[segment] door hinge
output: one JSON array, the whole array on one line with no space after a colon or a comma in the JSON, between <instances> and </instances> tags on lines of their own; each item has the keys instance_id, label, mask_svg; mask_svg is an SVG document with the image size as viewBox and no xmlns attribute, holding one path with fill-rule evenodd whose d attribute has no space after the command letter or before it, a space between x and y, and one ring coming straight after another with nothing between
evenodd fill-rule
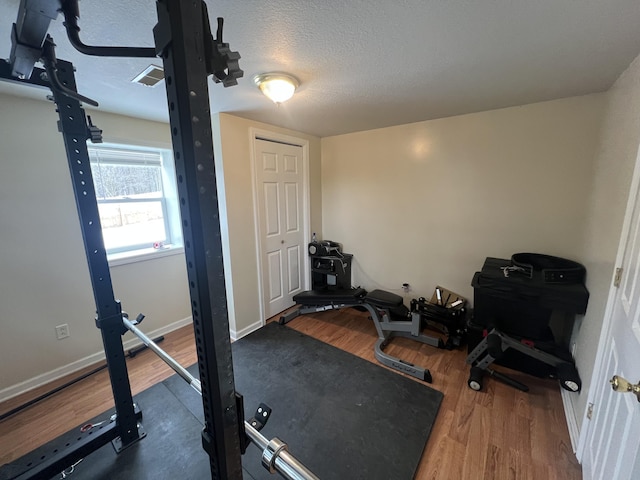
<instances>
[{"instance_id":1,"label":"door hinge","mask_svg":"<svg viewBox=\"0 0 640 480\"><path fill-rule=\"evenodd\" d=\"M587 413L586 415L589 420L591 420L593 415L593 411L594 405L593 403L589 403L588 406Z\"/></svg>"},{"instance_id":2,"label":"door hinge","mask_svg":"<svg viewBox=\"0 0 640 480\"><path fill-rule=\"evenodd\" d=\"M623 269L622 267L618 267L615 271L615 274L613 282L613 286L615 287L619 287L621 282L622 275Z\"/></svg>"}]
</instances>

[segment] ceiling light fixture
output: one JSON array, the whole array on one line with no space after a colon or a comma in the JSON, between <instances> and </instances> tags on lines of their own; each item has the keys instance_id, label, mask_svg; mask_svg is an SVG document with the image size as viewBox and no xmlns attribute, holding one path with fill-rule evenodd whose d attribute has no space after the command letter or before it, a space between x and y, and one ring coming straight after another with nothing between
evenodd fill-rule
<instances>
[{"instance_id":1,"label":"ceiling light fixture","mask_svg":"<svg viewBox=\"0 0 640 480\"><path fill-rule=\"evenodd\" d=\"M267 73L254 76L253 80L264 95L277 104L282 103L290 99L299 85L299 81L290 75L279 73Z\"/></svg>"}]
</instances>

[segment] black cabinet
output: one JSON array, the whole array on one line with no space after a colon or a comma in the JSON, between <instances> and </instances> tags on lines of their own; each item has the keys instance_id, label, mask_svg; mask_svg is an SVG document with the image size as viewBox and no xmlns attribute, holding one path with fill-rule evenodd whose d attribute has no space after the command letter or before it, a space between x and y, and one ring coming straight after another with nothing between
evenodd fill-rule
<instances>
[{"instance_id":1,"label":"black cabinet","mask_svg":"<svg viewBox=\"0 0 640 480\"><path fill-rule=\"evenodd\" d=\"M545 282L543 276L535 273L531 276L522 275L517 272L505 274L505 268L513 265L510 260L487 257L481 272L476 272L471 283L474 288L474 315L468 326L468 348L471 353L488 332L495 329L522 342L570 361L569 341L576 314L585 314L590 293L582 282L561 284ZM539 376L546 376L555 373L554 367L514 350L508 350L497 363L528 373Z\"/></svg>"},{"instance_id":2,"label":"black cabinet","mask_svg":"<svg viewBox=\"0 0 640 480\"><path fill-rule=\"evenodd\" d=\"M562 284L545 282L541 275L526 276L515 272L505 276L504 269L512 264L510 260L487 257L481 272L476 272L471 283L474 288L474 322L483 327L494 327L505 333L525 337L533 340L547 337L550 326L558 342L567 346L575 315L586 313L589 294L583 282Z\"/></svg>"}]
</instances>

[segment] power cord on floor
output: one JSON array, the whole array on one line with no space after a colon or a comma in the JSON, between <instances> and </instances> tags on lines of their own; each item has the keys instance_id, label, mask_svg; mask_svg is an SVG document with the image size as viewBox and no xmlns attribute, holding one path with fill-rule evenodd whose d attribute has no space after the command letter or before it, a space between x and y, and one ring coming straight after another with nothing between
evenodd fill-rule
<instances>
[{"instance_id":1,"label":"power cord on floor","mask_svg":"<svg viewBox=\"0 0 640 480\"><path fill-rule=\"evenodd\" d=\"M7 412L0 415L0 421L1 421L35 404L84 379L106 368L107 364L106 363L80 376L69 381L64 384L29 401L14 408ZM140 346L133 348L127 352L126 357L133 358L138 353L147 348L145 344ZM153 340L158 343L164 340L164 336L160 336Z\"/></svg>"},{"instance_id":2,"label":"power cord on floor","mask_svg":"<svg viewBox=\"0 0 640 480\"><path fill-rule=\"evenodd\" d=\"M61 472L61 479L64 479L71 475L74 471L76 466L83 461L83 458L82 458L76 462L66 469Z\"/></svg>"},{"instance_id":3,"label":"power cord on floor","mask_svg":"<svg viewBox=\"0 0 640 480\"><path fill-rule=\"evenodd\" d=\"M358 273L358 278L361 274L367 285L371 285L376 288L398 294L403 298L403 303L409 303L414 296L408 293L411 291L403 286L399 288L392 288L386 285L383 285L376 281L371 278L354 256L352 262L354 272ZM357 269L360 272L356 272ZM361 284L364 282L358 282ZM357 279L361 280L360 278Z\"/></svg>"}]
</instances>

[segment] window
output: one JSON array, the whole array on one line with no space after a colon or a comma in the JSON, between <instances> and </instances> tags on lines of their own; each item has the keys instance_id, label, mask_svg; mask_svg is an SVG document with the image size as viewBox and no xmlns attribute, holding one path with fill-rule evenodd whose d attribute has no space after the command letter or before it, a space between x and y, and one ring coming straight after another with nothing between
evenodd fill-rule
<instances>
[{"instance_id":1,"label":"window","mask_svg":"<svg viewBox=\"0 0 640 480\"><path fill-rule=\"evenodd\" d=\"M88 146L90 160L102 228L103 237L109 260L117 258L169 249L182 246L173 161L171 150L117 145L100 144Z\"/></svg>"}]
</instances>

